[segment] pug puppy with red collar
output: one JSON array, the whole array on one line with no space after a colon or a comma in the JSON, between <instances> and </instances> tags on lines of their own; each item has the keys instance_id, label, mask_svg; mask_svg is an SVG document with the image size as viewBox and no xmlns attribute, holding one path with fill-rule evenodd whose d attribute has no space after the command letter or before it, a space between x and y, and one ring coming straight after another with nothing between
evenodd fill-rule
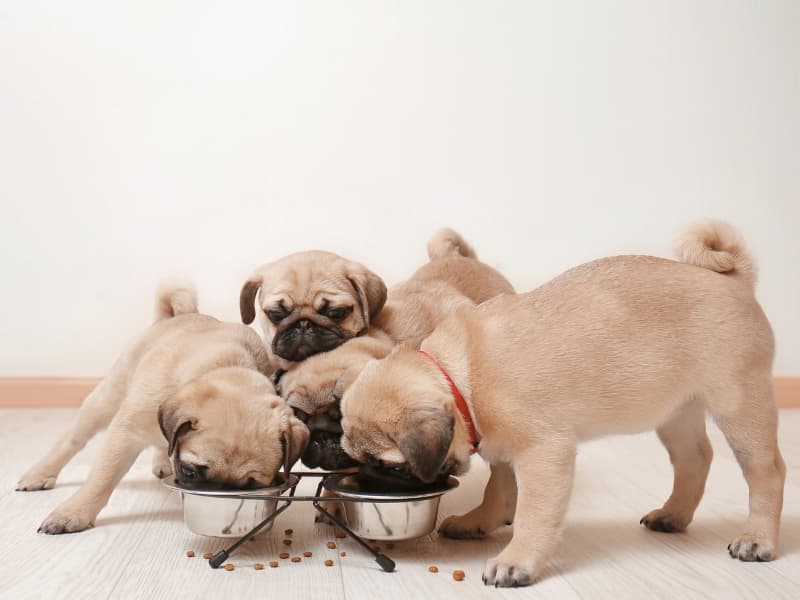
<instances>
[{"instance_id":1,"label":"pug puppy with red collar","mask_svg":"<svg viewBox=\"0 0 800 600\"><path fill-rule=\"evenodd\" d=\"M722 222L708 222L687 230L678 243L679 262L647 256L620 256L601 259L574 268L529 293L500 296L477 307L462 306L422 343L422 351L401 347L384 359L370 361L344 393L341 403L342 447L355 461L371 464L394 476L423 483L466 471L475 448L492 467L482 504L464 515L448 517L439 528L442 535L457 538L480 538L513 521L513 536L509 544L485 565L483 577L485 584L504 587L532 584L556 549L571 491L577 443L596 437L655 429L668 451L675 473L672 493L664 505L646 514L640 522L653 531L678 532L687 529L702 496L713 453L704 426L706 412L713 417L733 449L749 488L750 511L742 534L727 547L731 556L743 561L769 561L776 557L786 469L777 444L777 414L772 375L774 343L771 327L754 295L755 267L737 232Z\"/></svg>"}]
</instances>

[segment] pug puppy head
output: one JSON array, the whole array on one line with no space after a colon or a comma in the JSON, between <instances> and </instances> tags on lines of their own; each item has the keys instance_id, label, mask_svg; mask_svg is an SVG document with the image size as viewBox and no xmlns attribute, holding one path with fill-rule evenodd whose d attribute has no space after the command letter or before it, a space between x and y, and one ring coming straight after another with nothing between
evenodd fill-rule
<instances>
[{"instance_id":1,"label":"pug puppy head","mask_svg":"<svg viewBox=\"0 0 800 600\"><path fill-rule=\"evenodd\" d=\"M342 447L347 454L367 468L361 470L382 478L430 483L446 476L465 472L468 467L470 448L466 428L455 406L449 387L436 367L417 351L409 348L400 348L384 359L370 361L342 397Z\"/></svg>"},{"instance_id":2,"label":"pug puppy head","mask_svg":"<svg viewBox=\"0 0 800 600\"><path fill-rule=\"evenodd\" d=\"M340 443L342 431L341 424L340 399L370 359L387 356L392 350L392 342L387 339L364 336L349 341L334 350L318 354L290 367L278 380L276 387L300 420L306 423L310 431L310 441L301 459L305 465L311 468L319 467L328 470L338 470L352 466L357 463L342 450Z\"/></svg>"},{"instance_id":3,"label":"pug puppy head","mask_svg":"<svg viewBox=\"0 0 800 600\"><path fill-rule=\"evenodd\" d=\"M160 406L158 416L160 428L167 441L176 481L182 484L208 488L255 489L272 485L282 467L287 473L303 452L308 441L308 430L281 398L274 394L274 389L265 377L259 386L212 376L199 378L182 387L175 395Z\"/></svg>"},{"instance_id":4,"label":"pug puppy head","mask_svg":"<svg viewBox=\"0 0 800 600\"><path fill-rule=\"evenodd\" d=\"M347 340L366 332L371 319L376 316L386 301L387 289L382 279L362 265L329 252L309 251L294 254L260 267L243 285L240 296L240 309L242 320L246 325L252 323L258 314L265 338L265 342L273 354L288 361L301 361L312 355L336 348Z\"/></svg>"}]
</instances>

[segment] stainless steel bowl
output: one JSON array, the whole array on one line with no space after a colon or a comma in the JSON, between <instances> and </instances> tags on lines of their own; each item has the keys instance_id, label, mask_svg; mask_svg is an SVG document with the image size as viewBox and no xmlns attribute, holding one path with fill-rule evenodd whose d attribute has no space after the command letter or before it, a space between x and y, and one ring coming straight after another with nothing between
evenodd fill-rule
<instances>
[{"instance_id":1,"label":"stainless steel bowl","mask_svg":"<svg viewBox=\"0 0 800 600\"><path fill-rule=\"evenodd\" d=\"M326 489L341 497L359 499L359 502L342 502L348 526L355 533L368 539L381 540L403 540L424 536L434 530L440 499L443 494L458 486L458 480L450 476L445 482L428 487L418 492L403 491L395 493L369 487L365 487L357 475L344 475L327 477L323 484ZM382 502L370 502L370 500L379 500Z\"/></svg>"},{"instance_id":2,"label":"stainless steel bowl","mask_svg":"<svg viewBox=\"0 0 800 600\"><path fill-rule=\"evenodd\" d=\"M193 533L213 537L241 537L265 519L276 510L278 498L282 493L296 484L299 479L292 474L288 479L282 478L280 483L272 487L252 490L204 490L183 486L175 482L174 477L164 478L163 483L169 488L180 492L182 498L184 522ZM272 526L270 522L258 535L268 532ZM235 496L258 496L251 499L239 498Z\"/></svg>"}]
</instances>

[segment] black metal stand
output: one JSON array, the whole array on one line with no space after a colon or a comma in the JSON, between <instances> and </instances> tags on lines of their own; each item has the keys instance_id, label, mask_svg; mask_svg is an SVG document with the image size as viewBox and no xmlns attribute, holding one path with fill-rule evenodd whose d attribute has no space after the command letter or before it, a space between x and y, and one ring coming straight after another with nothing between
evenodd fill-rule
<instances>
[{"instance_id":1,"label":"black metal stand","mask_svg":"<svg viewBox=\"0 0 800 600\"><path fill-rule=\"evenodd\" d=\"M218 568L228 559L230 555L250 538L255 535L271 523L275 518L289 507L293 502L310 501L316 510L325 516L363 548L373 555L379 566L386 572L391 572L395 570L395 562L387 556L375 550L340 520L321 506L320 501L343 502L362 501L354 498L326 498L322 496L322 488L326 477L347 473L329 472L320 473L308 472L291 473L298 477L298 481L290 488L288 496L279 496L283 503L276 510L255 527L239 539L229 547L220 551L207 561L212 568ZM315 496L295 496L297 486L304 476L309 477L320 477ZM252 494L237 497L243 499L253 499L259 497ZM393 500L371 499L370 502L384 502ZM227 494L227 498L237 498ZM275 498L272 496L264 496L264 498Z\"/></svg>"}]
</instances>

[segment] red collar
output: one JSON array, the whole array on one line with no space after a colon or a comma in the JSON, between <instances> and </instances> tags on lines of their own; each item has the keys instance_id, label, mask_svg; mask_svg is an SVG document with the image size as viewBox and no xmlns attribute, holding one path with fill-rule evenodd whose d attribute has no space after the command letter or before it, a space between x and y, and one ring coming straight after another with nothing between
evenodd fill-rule
<instances>
[{"instance_id":1,"label":"red collar","mask_svg":"<svg viewBox=\"0 0 800 600\"><path fill-rule=\"evenodd\" d=\"M431 355L423 350L418 351L432 361L444 376L450 387L451 393L455 401L456 405L464 420L469 434L469 440L472 448L471 453L477 453L480 442L480 437L477 431L469 409L464 398L453 380L439 362Z\"/></svg>"}]
</instances>

